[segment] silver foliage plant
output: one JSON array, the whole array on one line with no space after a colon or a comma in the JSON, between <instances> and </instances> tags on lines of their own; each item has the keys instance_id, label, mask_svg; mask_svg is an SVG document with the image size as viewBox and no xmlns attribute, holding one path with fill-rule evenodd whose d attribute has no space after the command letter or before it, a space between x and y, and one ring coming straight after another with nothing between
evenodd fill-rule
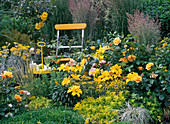
<instances>
[{"instance_id":1,"label":"silver foliage plant","mask_svg":"<svg viewBox=\"0 0 170 124\"><path fill-rule=\"evenodd\" d=\"M134 124L148 124L152 122L153 122L153 121L150 115L149 114L147 109L140 107L132 107L129 103L128 101L126 104L127 108L121 110L120 112L122 113L120 119L122 121L127 121Z\"/></svg>"}]
</instances>

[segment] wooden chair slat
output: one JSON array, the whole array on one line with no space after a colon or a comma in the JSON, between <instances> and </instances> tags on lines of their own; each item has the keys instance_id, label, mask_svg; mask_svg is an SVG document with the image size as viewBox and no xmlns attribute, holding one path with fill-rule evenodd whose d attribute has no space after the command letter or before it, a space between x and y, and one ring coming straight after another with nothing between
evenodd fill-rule
<instances>
[{"instance_id":1,"label":"wooden chair slat","mask_svg":"<svg viewBox=\"0 0 170 124\"><path fill-rule=\"evenodd\" d=\"M76 30L77 28L77 30L81 29L85 29L87 25L86 23L78 23L76 24L56 24L55 27L56 30Z\"/></svg>"}]
</instances>

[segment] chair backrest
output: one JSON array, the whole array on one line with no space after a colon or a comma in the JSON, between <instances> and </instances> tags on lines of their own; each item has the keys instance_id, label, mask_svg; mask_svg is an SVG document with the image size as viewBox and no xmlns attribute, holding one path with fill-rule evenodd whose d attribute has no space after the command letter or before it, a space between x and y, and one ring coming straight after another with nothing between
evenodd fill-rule
<instances>
[{"instance_id":1,"label":"chair backrest","mask_svg":"<svg viewBox=\"0 0 170 124\"><path fill-rule=\"evenodd\" d=\"M55 28L57 31L57 42L56 55L58 55L58 49L63 48L82 48L83 50L83 46L84 32L85 27L86 29L87 24L85 23L78 23L74 24L57 24L56 23ZM59 31L61 30L82 30L82 39L81 46L59 46Z\"/></svg>"}]
</instances>

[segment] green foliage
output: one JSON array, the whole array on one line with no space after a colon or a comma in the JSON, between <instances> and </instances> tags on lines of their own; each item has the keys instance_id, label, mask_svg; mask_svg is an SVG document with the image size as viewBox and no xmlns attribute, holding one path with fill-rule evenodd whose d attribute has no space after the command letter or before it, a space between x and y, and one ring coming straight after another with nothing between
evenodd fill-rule
<instances>
[{"instance_id":1,"label":"green foliage","mask_svg":"<svg viewBox=\"0 0 170 124\"><path fill-rule=\"evenodd\" d=\"M31 101L30 102L28 105L29 110L36 110L40 109L47 108L51 107L51 102L53 101L49 99L41 96L42 97L38 97Z\"/></svg>"},{"instance_id":2,"label":"green foliage","mask_svg":"<svg viewBox=\"0 0 170 124\"><path fill-rule=\"evenodd\" d=\"M116 92L110 92L108 91L105 95L99 96L99 98L88 97L80 102L79 102L75 105L74 110L77 110L78 113L86 117L86 122L88 122L105 123L111 122L111 123L119 121L120 112L118 110L124 105L126 98L127 93L128 95L128 91L122 92L124 91L121 91L116 94Z\"/></svg>"},{"instance_id":3,"label":"green foliage","mask_svg":"<svg viewBox=\"0 0 170 124\"><path fill-rule=\"evenodd\" d=\"M4 42L1 42L5 44L0 44L2 45L6 44L5 43L5 42L9 42L13 44L13 42L18 42L20 44L27 45L31 45L31 41L29 36L26 34L22 34L16 30L12 30L8 33L4 31L3 33L2 31L2 36L1 34L2 38L1 40Z\"/></svg>"},{"instance_id":4,"label":"green foliage","mask_svg":"<svg viewBox=\"0 0 170 124\"><path fill-rule=\"evenodd\" d=\"M48 75L44 74L42 74L42 78L38 77L40 78L36 78L33 82L29 82L25 84L24 88L31 92L32 95L35 96L39 96L50 97L51 88L55 85L56 84L54 84L50 82L50 78L48 78Z\"/></svg>"},{"instance_id":5,"label":"green foliage","mask_svg":"<svg viewBox=\"0 0 170 124\"><path fill-rule=\"evenodd\" d=\"M67 93L68 89L68 87L65 87L60 84L58 85L56 85L53 90L54 91L53 94L52 98L56 104L60 105L73 106L79 101L80 101L81 98L77 96L72 96L71 93Z\"/></svg>"},{"instance_id":6,"label":"green foliage","mask_svg":"<svg viewBox=\"0 0 170 124\"><path fill-rule=\"evenodd\" d=\"M15 109L16 108L11 108L7 105L13 103L14 99L13 100L14 96L15 88L15 82L16 84L15 80L9 78L3 79L1 77L0 82L0 90L1 88L0 93L0 104L1 102L0 107L0 118L4 117L5 115L6 114L11 111L11 112L13 111L14 113Z\"/></svg>"},{"instance_id":7,"label":"green foliage","mask_svg":"<svg viewBox=\"0 0 170 124\"><path fill-rule=\"evenodd\" d=\"M133 10L137 9L141 10L142 8L142 0L137 0L139 1L133 0L105 0L104 3L105 3L107 7L106 11L105 20L107 23L109 30L112 29L110 30L119 31L117 32L122 33L126 35L129 33L128 30L128 26L126 13L128 13L132 14L133 12Z\"/></svg>"},{"instance_id":8,"label":"green foliage","mask_svg":"<svg viewBox=\"0 0 170 124\"><path fill-rule=\"evenodd\" d=\"M79 101L81 101L79 100L82 99L77 96L72 96L71 93L67 93L68 89L68 86L64 86L61 84L62 78L63 80L66 76L67 75L61 72L57 72L57 77L59 77L55 80L52 81L57 85L55 86L54 86L51 93L53 101L54 101L56 105L60 105L73 106Z\"/></svg>"},{"instance_id":9,"label":"green foliage","mask_svg":"<svg viewBox=\"0 0 170 124\"><path fill-rule=\"evenodd\" d=\"M0 123L7 124L14 124L18 123L31 124L35 124L39 122L39 123L48 124L55 124L53 123L60 124L69 124L67 123L76 124L84 124L84 120L83 117L69 109L62 107L58 107L54 108L49 108L41 109L36 111L32 111L24 113L21 115L16 116L12 118L0 120Z\"/></svg>"},{"instance_id":10,"label":"green foliage","mask_svg":"<svg viewBox=\"0 0 170 124\"><path fill-rule=\"evenodd\" d=\"M169 22L170 20L170 14L169 9L170 1L168 0L144 0L144 2L143 11L148 14L153 18L158 18L161 23L161 36L164 37L168 37L170 36L169 32L170 26Z\"/></svg>"},{"instance_id":11,"label":"green foliage","mask_svg":"<svg viewBox=\"0 0 170 124\"><path fill-rule=\"evenodd\" d=\"M3 117L9 118L7 117L12 117L17 114L20 113L25 112L26 110L25 106L27 103L27 95L29 94L25 95L27 94L22 94L18 92L19 90L17 89L20 89L20 85L17 83L16 82L12 76L12 75L8 75L9 74L10 74L9 71L7 75L6 78L1 78L0 81L0 104L1 102L0 107L0 119L5 118ZM5 73L3 74L2 75L2 76L6 74ZM28 90L27 93L29 93ZM19 96L16 96L17 95Z\"/></svg>"},{"instance_id":12,"label":"green foliage","mask_svg":"<svg viewBox=\"0 0 170 124\"><path fill-rule=\"evenodd\" d=\"M131 95L131 99L129 99L130 103L132 103L134 107L143 107L149 110L149 113L154 121L157 123L157 122L161 122L162 120L163 113L161 107L161 105L158 100L155 94L150 92L150 91L144 94L146 95L143 96L139 96L141 95L132 93Z\"/></svg>"}]
</instances>

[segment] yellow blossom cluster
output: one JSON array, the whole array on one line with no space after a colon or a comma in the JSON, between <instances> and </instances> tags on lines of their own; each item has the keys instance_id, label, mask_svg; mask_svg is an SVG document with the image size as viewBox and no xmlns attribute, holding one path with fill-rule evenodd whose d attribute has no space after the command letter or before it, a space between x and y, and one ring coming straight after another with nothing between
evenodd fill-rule
<instances>
[{"instance_id":1,"label":"yellow blossom cluster","mask_svg":"<svg viewBox=\"0 0 170 124\"><path fill-rule=\"evenodd\" d=\"M0 51L0 56L5 57L7 57L9 53L9 49L8 48L10 44L11 43L6 42L6 46L2 46L2 51Z\"/></svg>"},{"instance_id":2,"label":"yellow blossom cluster","mask_svg":"<svg viewBox=\"0 0 170 124\"><path fill-rule=\"evenodd\" d=\"M3 78L7 78L5 77L12 78L13 77L12 72L6 71L1 75L2 77Z\"/></svg>"},{"instance_id":3,"label":"yellow blossom cluster","mask_svg":"<svg viewBox=\"0 0 170 124\"><path fill-rule=\"evenodd\" d=\"M95 57L99 60L100 63L104 58L104 57L103 53L108 50L110 49L112 49L108 46L101 47L101 44L100 47L97 51L96 49L96 52L94 56Z\"/></svg>"},{"instance_id":4,"label":"yellow blossom cluster","mask_svg":"<svg viewBox=\"0 0 170 124\"><path fill-rule=\"evenodd\" d=\"M94 121L98 123L112 123L116 121L113 121L119 118L119 113L118 108L119 110L124 103L125 101L126 100L124 96L124 92L122 91L121 91L116 94L116 92L111 92L109 91L105 93L107 94L103 96L99 96L99 98L88 97L80 102L79 102L75 105L74 110L77 110L79 114L80 114L86 117L87 118L86 123L94 122Z\"/></svg>"},{"instance_id":5,"label":"yellow blossom cluster","mask_svg":"<svg viewBox=\"0 0 170 124\"><path fill-rule=\"evenodd\" d=\"M47 20L48 14L47 12L43 12L41 16L40 17L42 21L43 22L36 23L35 28L35 29L39 30L40 29L44 26L44 21Z\"/></svg>"},{"instance_id":6,"label":"yellow blossom cluster","mask_svg":"<svg viewBox=\"0 0 170 124\"><path fill-rule=\"evenodd\" d=\"M128 83L130 81L134 81L138 83L142 81L142 77L137 74L139 73L132 72L128 74L127 77L126 82Z\"/></svg>"},{"instance_id":7,"label":"yellow blossom cluster","mask_svg":"<svg viewBox=\"0 0 170 124\"><path fill-rule=\"evenodd\" d=\"M152 69L151 68L154 64L151 62L150 62L146 65L146 69L148 70Z\"/></svg>"},{"instance_id":8,"label":"yellow blossom cluster","mask_svg":"<svg viewBox=\"0 0 170 124\"><path fill-rule=\"evenodd\" d=\"M82 89L81 91L80 86L73 85L71 88L70 86L67 92L68 93L72 92L72 94L73 96L77 95L79 98L81 93L82 95Z\"/></svg>"}]
</instances>

